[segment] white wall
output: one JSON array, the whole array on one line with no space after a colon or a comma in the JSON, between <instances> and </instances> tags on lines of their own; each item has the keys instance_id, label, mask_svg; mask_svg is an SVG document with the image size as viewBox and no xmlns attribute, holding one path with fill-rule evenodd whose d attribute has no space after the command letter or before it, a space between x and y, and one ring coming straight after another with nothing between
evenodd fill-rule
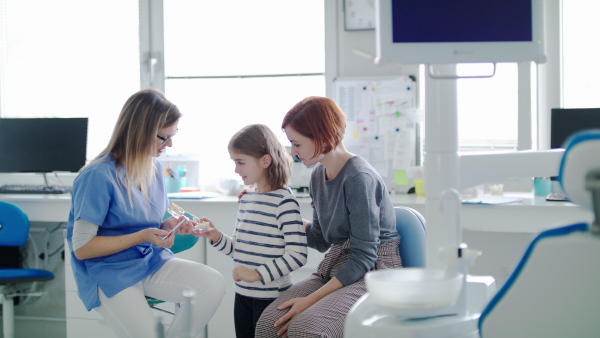
<instances>
[{"instance_id":1,"label":"white wall","mask_svg":"<svg viewBox=\"0 0 600 338\"><path fill-rule=\"evenodd\" d=\"M359 50L368 54L375 55L375 30L361 31L344 31L344 24L343 0L336 0L334 1L326 1L325 18L326 26L325 30L326 38L326 53L328 59L326 63L326 78L328 82L328 90L332 82L337 78L360 77L374 77L404 75L411 75L418 76L418 66L385 65L381 66L375 65L373 61L353 53L353 49ZM328 96L331 97L331 92L328 91Z\"/></svg>"}]
</instances>

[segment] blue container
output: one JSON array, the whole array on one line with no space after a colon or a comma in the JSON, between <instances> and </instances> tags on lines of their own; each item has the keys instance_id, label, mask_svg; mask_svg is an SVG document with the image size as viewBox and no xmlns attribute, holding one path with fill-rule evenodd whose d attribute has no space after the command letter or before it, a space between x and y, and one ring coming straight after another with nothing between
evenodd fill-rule
<instances>
[{"instance_id":1,"label":"blue container","mask_svg":"<svg viewBox=\"0 0 600 338\"><path fill-rule=\"evenodd\" d=\"M533 192L535 196L546 196L552 192L552 182L549 177L536 177L534 178L533 187Z\"/></svg>"},{"instance_id":2,"label":"blue container","mask_svg":"<svg viewBox=\"0 0 600 338\"><path fill-rule=\"evenodd\" d=\"M180 192L183 187L186 187L187 182L186 181L186 177L176 178L169 177L165 177L165 183L167 191L167 193L171 193Z\"/></svg>"}]
</instances>

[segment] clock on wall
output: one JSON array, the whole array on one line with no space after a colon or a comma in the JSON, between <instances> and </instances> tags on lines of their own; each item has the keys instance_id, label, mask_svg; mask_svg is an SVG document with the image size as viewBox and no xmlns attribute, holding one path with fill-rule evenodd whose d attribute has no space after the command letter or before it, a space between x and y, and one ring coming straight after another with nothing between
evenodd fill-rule
<instances>
[{"instance_id":1,"label":"clock on wall","mask_svg":"<svg viewBox=\"0 0 600 338\"><path fill-rule=\"evenodd\" d=\"M375 30L375 0L344 0L344 27L346 31L365 30Z\"/></svg>"}]
</instances>

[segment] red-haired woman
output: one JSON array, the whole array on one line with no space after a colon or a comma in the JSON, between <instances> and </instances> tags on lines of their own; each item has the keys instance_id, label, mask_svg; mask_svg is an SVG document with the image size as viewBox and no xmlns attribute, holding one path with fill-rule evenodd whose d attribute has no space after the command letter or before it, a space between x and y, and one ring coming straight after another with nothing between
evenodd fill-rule
<instances>
[{"instance_id":1,"label":"red-haired woman","mask_svg":"<svg viewBox=\"0 0 600 338\"><path fill-rule=\"evenodd\" d=\"M307 166L315 166L310 181L309 192L312 199L313 221L303 220L306 229L308 246L323 252L329 250L315 273L283 293L264 311L257 325L255 337L273 337L277 336L292 337L342 337L346 315L351 307L366 291L364 276L370 270L402 267L398 249L399 237L395 229L395 215L391 198L382 178L366 160L348 151L342 142L346 126L345 114L333 100L323 97L308 97L296 104L284 117L282 127L291 143L292 155L300 159Z\"/></svg>"}]
</instances>

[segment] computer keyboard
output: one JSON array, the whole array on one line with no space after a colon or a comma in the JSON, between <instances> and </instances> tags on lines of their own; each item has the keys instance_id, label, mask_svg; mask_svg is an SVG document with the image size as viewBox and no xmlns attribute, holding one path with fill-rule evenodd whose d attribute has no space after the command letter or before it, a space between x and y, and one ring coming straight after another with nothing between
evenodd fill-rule
<instances>
[{"instance_id":1,"label":"computer keyboard","mask_svg":"<svg viewBox=\"0 0 600 338\"><path fill-rule=\"evenodd\" d=\"M32 184L10 184L0 186L0 193L7 194L60 194L71 193L72 187L68 186L56 185Z\"/></svg>"},{"instance_id":2,"label":"computer keyboard","mask_svg":"<svg viewBox=\"0 0 600 338\"><path fill-rule=\"evenodd\" d=\"M548 195L547 194L546 200L549 201L568 201L567 195L561 192L553 192Z\"/></svg>"}]
</instances>

